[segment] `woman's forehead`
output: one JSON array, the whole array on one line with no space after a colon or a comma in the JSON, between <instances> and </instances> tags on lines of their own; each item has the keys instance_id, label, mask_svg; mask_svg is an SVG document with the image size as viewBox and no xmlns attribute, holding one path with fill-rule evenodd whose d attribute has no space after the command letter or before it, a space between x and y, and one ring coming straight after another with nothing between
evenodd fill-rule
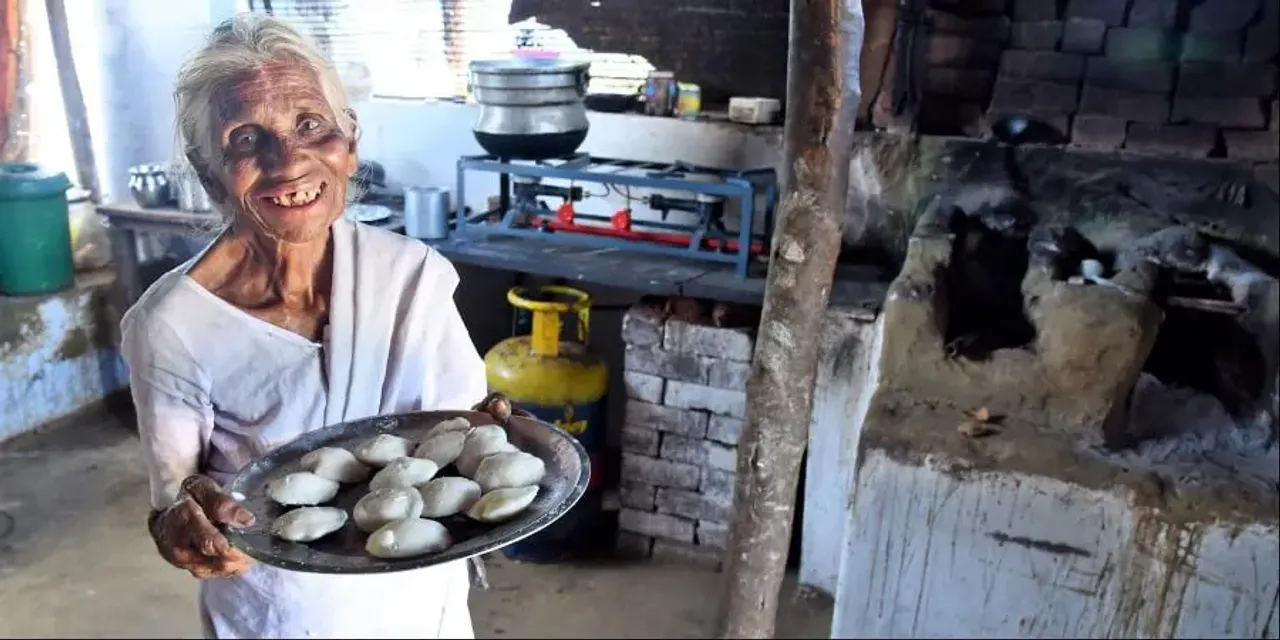
<instances>
[{"instance_id":1,"label":"woman's forehead","mask_svg":"<svg viewBox=\"0 0 1280 640\"><path fill-rule=\"evenodd\" d=\"M237 120L254 119L273 116L283 116L300 111L328 111L329 108L318 73L304 64L282 61L269 63L232 79L217 93L215 115L221 123L225 123Z\"/></svg>"}]
</instances>

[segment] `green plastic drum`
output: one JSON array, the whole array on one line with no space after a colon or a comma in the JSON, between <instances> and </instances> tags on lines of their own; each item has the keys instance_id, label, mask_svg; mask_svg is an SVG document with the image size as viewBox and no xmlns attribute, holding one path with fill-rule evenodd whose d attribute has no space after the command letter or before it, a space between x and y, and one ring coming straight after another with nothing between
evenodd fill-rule
<instances>
[{"instance_id":1,"label":"green plastic drum","mask_svg":"<svg viewBox=\"0 0 1280 640\"><path fill-rule=\"evenodd\" d=\"M48 171L33 163L0 164L0 294L15 296L46 294L66 289L74 285L74 269L66 193L72 184L64 173Z\"/></svg>"}]
</instances>

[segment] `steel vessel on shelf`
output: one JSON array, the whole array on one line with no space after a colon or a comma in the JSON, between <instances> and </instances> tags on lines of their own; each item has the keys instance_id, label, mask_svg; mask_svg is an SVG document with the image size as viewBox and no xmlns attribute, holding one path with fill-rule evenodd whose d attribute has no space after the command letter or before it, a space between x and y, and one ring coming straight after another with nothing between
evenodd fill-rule
<instances>
[{"instance_id":1,"label":"steel vessel on shelf","mask_svg":"<svg viewBox=\"0 0 1280 640\"><path fill-rule=\"evenodd\" d=\"M558 59L512 57L508 59L476 61L469 65L470 90L480 109L472 130L480 146L489 153L507 158L532 160L565 156L574 153L585 139L589 128L584 100L588 83L589 62Z\"/></svg>"}]
</instances>

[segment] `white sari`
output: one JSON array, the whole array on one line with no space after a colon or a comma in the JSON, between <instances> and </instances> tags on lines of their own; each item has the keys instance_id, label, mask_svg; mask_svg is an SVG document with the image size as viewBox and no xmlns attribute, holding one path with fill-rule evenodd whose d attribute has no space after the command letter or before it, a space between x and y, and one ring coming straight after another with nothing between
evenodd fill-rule
<instances>
[{"instance_id":1,"label":"white sari","mask_svg":"<svg viewBox=\"0 0 1280 640\"><path fill-rule=\"evenodd\" d=\"M129 366L145 460L150 476L152 507L171 505L185 476L203 472L223 482L253 459L301 435L327 425L376 415L424 409L468 409L486 394L484 368L452 299L459 278L449 261L416 240L341 219L333 225L334 267L329 322L323 343L315 343L245 313L215 296L185 274L199 256L159 279L124 316L122 349ZM220 638L372 637L377 638L473 638L467 602L469 583L466 563L400 573L364 576L304 574L257 565L241 578L204 580L200 586L200 606L207 633Z\"/></svg>"}]
</instances>

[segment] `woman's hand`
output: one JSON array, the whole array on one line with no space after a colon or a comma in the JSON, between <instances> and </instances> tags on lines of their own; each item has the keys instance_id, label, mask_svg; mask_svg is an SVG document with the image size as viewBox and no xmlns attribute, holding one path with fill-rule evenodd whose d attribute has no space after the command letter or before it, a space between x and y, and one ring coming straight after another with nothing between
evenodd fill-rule
<instances>
[{"instance_id":1,"label":"woman's hand","mask_svg":"<svg viewBox=\"0 0 1280 640\"><path fill-rule=\"evenodd\" d=\"M506 425L509 419L513 415L520 417L534 419L533 415L526 411L514 408L509 399L503 394L499 392L493 392L471 409L474 411L480 411L490 414L500 425Z\"/></svg>"},{"instance_id":2,"label":"woman's hand","mask_svg":"<svg viewBox=\"0 0 1280 640\"><path fill-rule=\"evenodd\" d=\"M252 567L253 560L242 552L232 547L216 525L225 525L238 528L250 526L254 521L254 515L225 493L214 479L201 475L193 475L184 480L177 501L169 507L153 514L149 522L149 528L161 556L175 567L186 570L199 579L236 576Z\"/></svg>"}]
</instances>

